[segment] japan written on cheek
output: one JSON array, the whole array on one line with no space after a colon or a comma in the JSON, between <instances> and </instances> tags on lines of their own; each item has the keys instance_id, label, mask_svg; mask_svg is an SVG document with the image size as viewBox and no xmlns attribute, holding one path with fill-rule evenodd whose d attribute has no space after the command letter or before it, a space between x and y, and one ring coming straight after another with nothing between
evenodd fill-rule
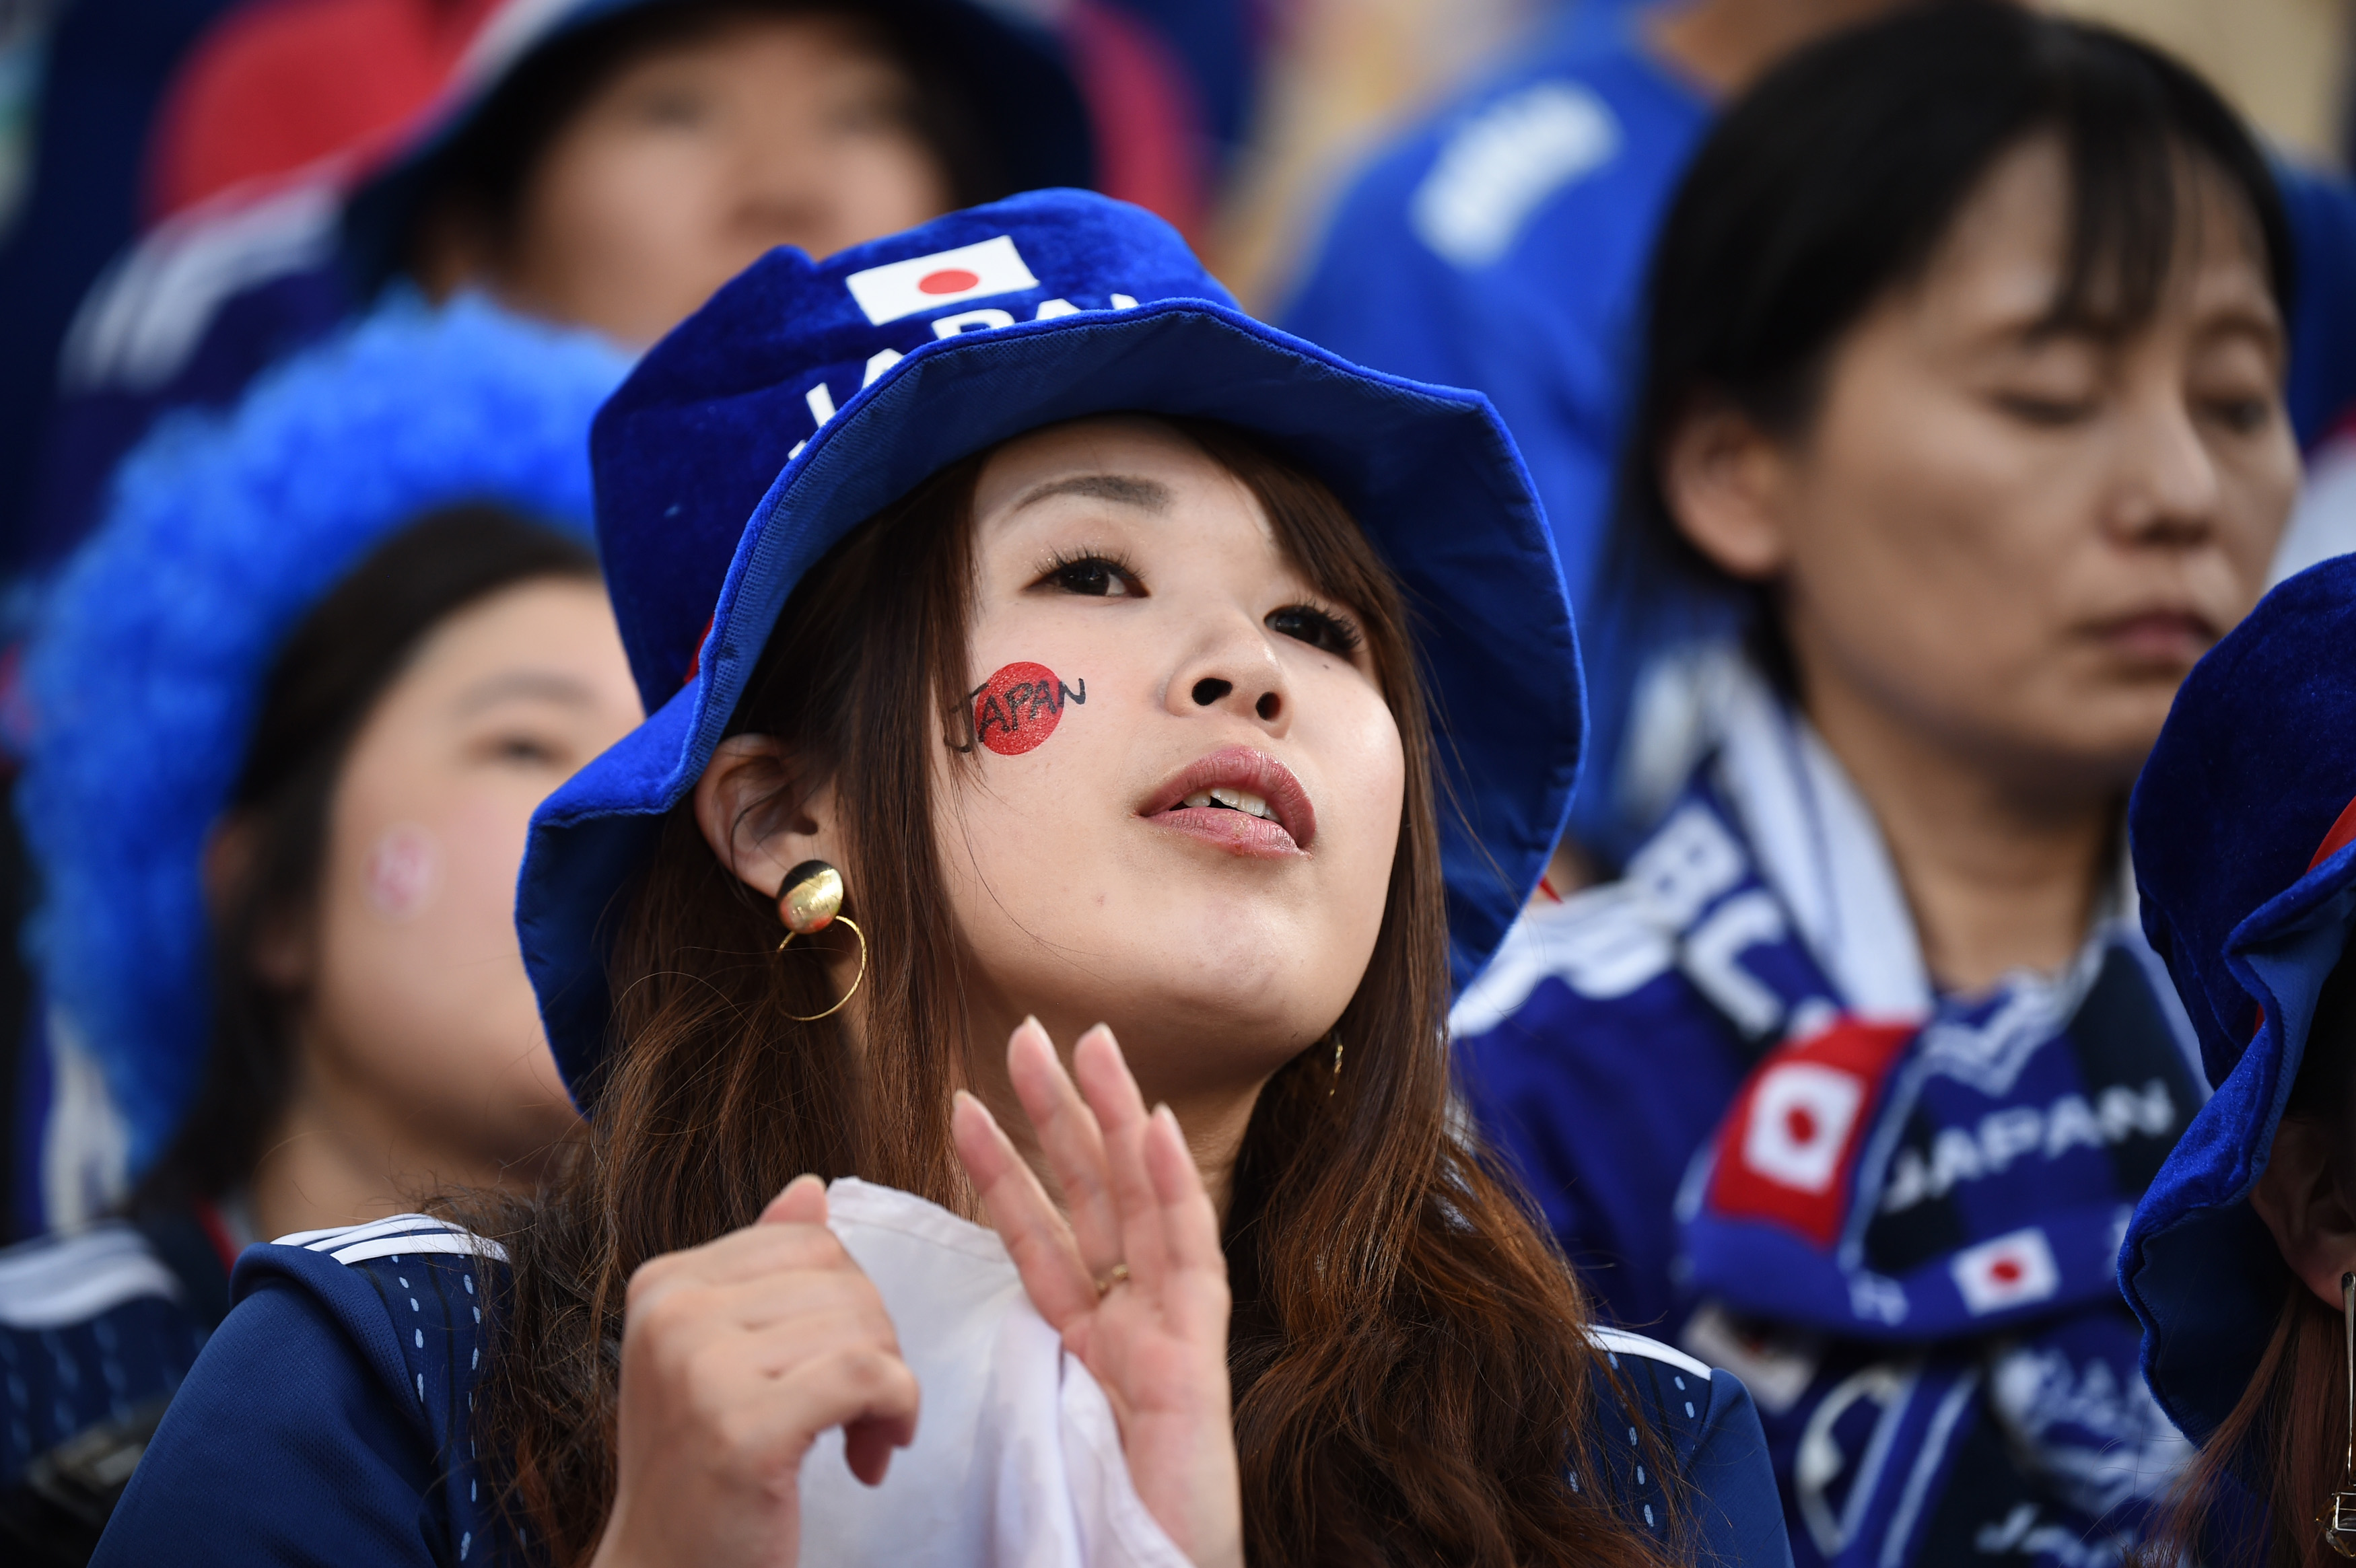
<instances>
[{"instance_id":1,"label":"japan written on cheek","mask_svg":"<svg viewBox=\"0 0 2356 1568\"><path fill-rule=\"evenodd\" d=\"M978 744L1003 756L1022 755L1036 749L1052 736L1061 720L1066 702L1083 706L1087 699L1084 677L1066 685L1044 665L1021 660L1002 667L959 701L962 741L953 734L945 739L952 751L969 754Z\"/></svg>"}]
</instances>

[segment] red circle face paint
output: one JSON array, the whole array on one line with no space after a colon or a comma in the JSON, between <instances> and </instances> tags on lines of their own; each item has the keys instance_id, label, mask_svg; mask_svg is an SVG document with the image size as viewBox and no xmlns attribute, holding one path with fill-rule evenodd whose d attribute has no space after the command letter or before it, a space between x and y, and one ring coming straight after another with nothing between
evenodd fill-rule
<instances>
[{"instance_id":1,"label":"red circle face paint","mask_svg":"<svg viewBox=\"0 0 2356 1568\"><path fill-rule=\"evenodd\" d=\"M1058 725L1066 701L1085 703L1085 682L1066 686L1046 667L1028 661L1007 664L973 693L972 731L975 740L998 754L1011 756L1030 752L1048 739Z\"/></svg>"},{"instance_id":2,"label":"red circle face paint","mask_svg":"<svg viewBox=\"0 0 2356 1568\"><path fill-rule=\"evenodd\" d=\"M373 912L386 920L399 922L412 918L431 904L441 881L441 850L437 839L425 827L402 822L387 827L370 849L363 868L363 895Z\"/></svg>"}]
</instances>

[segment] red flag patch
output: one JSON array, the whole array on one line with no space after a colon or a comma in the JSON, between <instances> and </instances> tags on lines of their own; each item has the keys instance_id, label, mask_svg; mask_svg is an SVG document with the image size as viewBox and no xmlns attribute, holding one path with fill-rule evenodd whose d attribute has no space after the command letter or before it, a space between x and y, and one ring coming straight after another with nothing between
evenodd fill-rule
<instances>
[{"instance_id":1,"label":"red flag patch","mask_svg":"<svg viewBox=\"0 0 2356 1568\"><path fill-rule=\"evenodd\" d=\"M1737 1095L1719 1132L1717 1159L1708 1194L1709 1207L1722 1218L1768 1221L1796 1232L1821 1248L1834 1245L1849 1198L1854 1155L1881 1093L1885 1074L1919 1028L1912 1024L1876 1024L1842 1015L1815 1035L1777 1048L1754 1070Z\"/></svg>"}]
</instances>

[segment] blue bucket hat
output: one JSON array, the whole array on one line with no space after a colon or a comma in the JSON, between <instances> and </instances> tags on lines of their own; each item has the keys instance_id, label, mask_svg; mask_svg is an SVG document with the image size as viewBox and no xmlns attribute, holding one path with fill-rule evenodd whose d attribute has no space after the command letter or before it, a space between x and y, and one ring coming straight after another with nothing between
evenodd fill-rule
<instances>
[{"instance_id":1,"label":"blue bucket hat","mask_svg":"<svg viewBox=\"0 0 2356 1568\"><path fill-rule=\"evenodd\" d=\"M979 123L972 128L990 138L1009 189L1093 185L1096 176L1092 124L1063 43L1014 0L858 0L844 10L872 17L896 46L953 72ZM373 290L402 265L403 241L441 156L472 127L521 69L552 46L621 16L678 0L510 0L487 20L446 90L409 129L389 158L356 189L342 219L344 261L365 290Z\"/></svg>"},{"instance_id":2,"label":"blue bucket hat","mask_svg":"<svg viewBox=\"0 0 2356 1568\"><path fill-rule=\"evenodd\" d=\"M2147 937L2166 963L2197 1031L2212 1096L2195 1116L2134 1212L2119 1254L2122 1288L2143 1325L2142 1370L2163 1410L2194 1441L2205 1441L2238 1402L2258 1363L2293 1278L2246 1198L2264 1168L2300 1064L2321 987L2340 960L2356 909L2356 557L2340 557L2285 581L2197 665L2182 688L2130 802L2129 834Z\"/></svg>"},{"instance_id":3,"label":"blue bucket hat","mask_svg":"<svg viewBox=\"0 0 2356 1568\"><path fill-rule=\"evenodd\" d=\"M241 771L272 659L299 620L379 544L423 514L461 502L494 502L586 539L592 510L586 434L595 408L621 379L628 361L594 336L523 320L470 295L437 310L404 294L348 331L270 373L228 414L167 422L126 462L103 523L67 566L45 606L27 656L33 746L15 798L43 892L27 945L53 1015L96 1060L129 1130L134 1172L161 1152L195 1094L211 1026L202 860L206 841Z\"/></svg>"},{"instance_id":4,"label":"blue bucket hat","mask_svg":"<svg viewBox=\"0 0 2356 1568\"><path fill-rule=\"evenodd\" d=\"M805 572L859 524L956 460L1050 422L1119 411L1218 420L1251 432L1331 485L1405 587L1442 737L1443 775L1464 820L1442 824L1453 966L1460 984L1484 965L1550 856L1567 814L1580 752L1583 700L1573 625L1551 537L1519 454L1485 398L1365 370L1244 315L1167 224L1141 209L1083 192L1049 190L958 213L818 262L791 249L770 252L656 347L598 416L592 441L602 550L626 649L650 719L551 796L535 817L518 900L522 944L554 1050L578 1100L605 1050L609 1004L600 930L617 892L652 848L663 815L693 789L724 730L784 604Z\"/></svg>"}]
</instances>

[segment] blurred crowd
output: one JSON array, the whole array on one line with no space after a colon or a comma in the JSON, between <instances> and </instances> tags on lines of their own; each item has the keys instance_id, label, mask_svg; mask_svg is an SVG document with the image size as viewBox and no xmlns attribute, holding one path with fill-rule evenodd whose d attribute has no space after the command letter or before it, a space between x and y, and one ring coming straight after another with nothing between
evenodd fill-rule
<instances>
[{"instance_id":1,"label":"blurred crowd","mask_svg":"<svg viewBox=\"0 0 2356 1568\"><path fill-rule=\"evenodd\" d=\"M1526 1193L1605 1324L1655 1337L1748 1388L1797 1563L2315 1562L2349 1445L2335 1344L2356 1249L2340 952L2356 772L2355 583L2333 575L2356 541L2356 196L2343 136L2355 16L2338 4L1804 0L0 0L0 741L11 807L0 850L7 945L0 1020L0 1559L86 1562L184 1381L243 1292L247 1247L388 1221L452 1189L530 1194L576 1155L581 1080L558 1060L515 927L518 875L540 804L696 678L702 641L666 666L624 629L712 562L616 548L598 413L645 355L779 245L821 260L1025 191L1091 189L1164 219L1250 315L1358 367L1486 397L1510 433L1577 625L1583 751L1562 831L1494 955L1455 936L1455 1101ZM860 303L873 324L925 312L940 339L1098 308L1047 298L1020 256L979 242ZM885 347L855 380L795 389L793 457L905 356ZM749 513L780 464L731 473L682 421L676 464ZM2304 892L2296 986L2244 952L2294 885ZM1510 725L1492 691L1434 689L1435 711ZM784 373L709 361L717 408Z\"/></svg>"}]
</instances>

